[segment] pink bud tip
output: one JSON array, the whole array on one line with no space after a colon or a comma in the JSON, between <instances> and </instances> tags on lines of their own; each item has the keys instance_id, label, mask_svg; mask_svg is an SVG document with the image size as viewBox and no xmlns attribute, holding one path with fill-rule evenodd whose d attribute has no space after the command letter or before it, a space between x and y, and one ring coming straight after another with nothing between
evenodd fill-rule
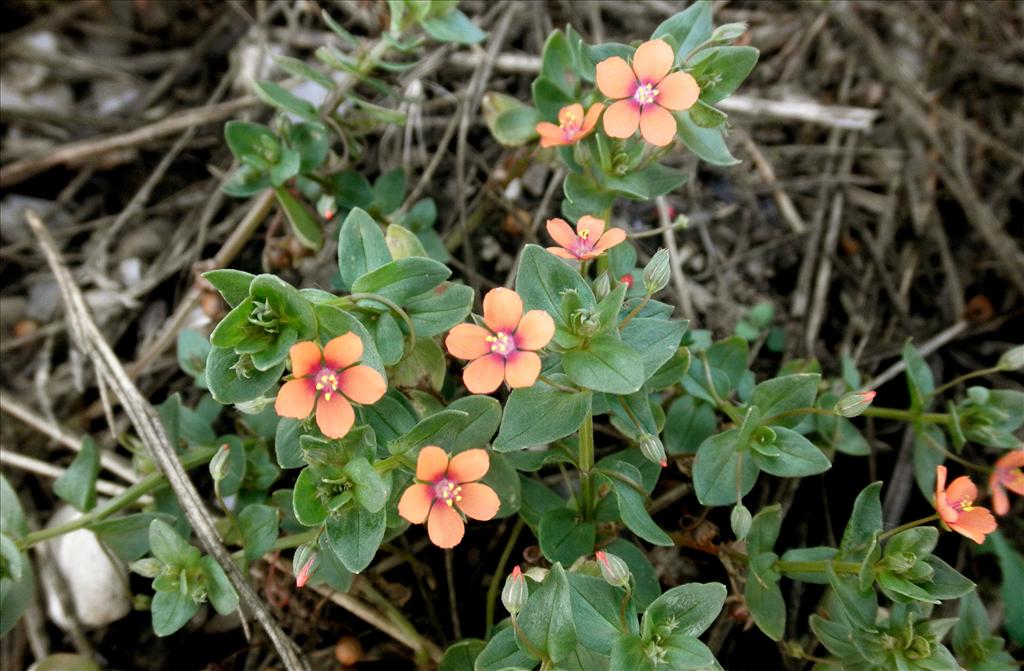
<instances>
[{"instance_id":1,"label":"pink bud tip","mask_svg":"<svg viewBox=\"0 0 1024 671\"><path fill-rule=\"evenodd\" d=\"M870 401L874 399L876 397L877 393L876 391L867 391L863 393L864 398Z\"/></svg>"},{"instance_id":2,"label":"pink bud tip","mask_svg":"<svg viewBox=\"0 0 1024 671\"><path fill-rule=\"evenodd\" d=\"M660 466L663 468L667 467L667 460L663 460L660 462Z\"/></svg>"},{"instance_id":3,"label":"pink bud tip","mask_svg":"<svg viewBox=\"0 0 1024 671\"><path fill-rule=\"evenodd\" d=\"M634 281L632 275L627 273L620 278L620 282L626 285L627 287L632 288Z\"/></svg>"},{"instance_id":4,"label":"pink bud tip","mask_svg":"<svg viewBox=\"0 0 1024 671\"><path fill-rule=\"evenodd\" d=\"M513 568L512 573L512 578L515 579L519 579L522 577L522 573L520 567L517 565Z\"/></svg>"},{"instance_id":5,"label":"pink bud tip","mask_svg":"<svg viewBox=\"0 0 1024 671\"><path fill-rule=\"evenodd\" d=\"M315 552L307 561L301 569L296 577L296 584L297 588L303 588L310 578L311 576L311 570L316 558Z\"/></svg>"},{"instance_id":6,"label":"pink bud tip","mask_svg":"<svg viewBox=\"0 0 1024 671\"><path fill-rule=\"evenodd\" d=\"M605 551L597 551L595 554L595 558L599 561L603 563L607 564L607 557Z\"/></svg>"}]
</instances>

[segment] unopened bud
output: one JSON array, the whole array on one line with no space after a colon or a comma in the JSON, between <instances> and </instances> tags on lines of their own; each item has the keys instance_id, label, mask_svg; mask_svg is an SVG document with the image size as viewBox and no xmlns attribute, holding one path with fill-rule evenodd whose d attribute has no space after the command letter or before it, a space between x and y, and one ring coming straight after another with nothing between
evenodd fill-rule
<instances>
[{"instance_id":1,"label":"unopened bud","mask_svg":"<svg viewBox=\"0 0 1024 671\"><path fill-rule=\"evenodd\" d=\"M301 588L305 586L313 575L317 567L318 554L316 548L313 544L308 543L299 546L296 551L293 557L293 570L296 577L296 587Z\"/></svg>"},{"instance_id":2,"label":"unopened bud","mask_svg":"<svg viewBox=\"0 0 1024 671\"><path fill-rule=\"evenodd\" d=\"M518 565L513 568L511 575L507 577L501 593L501 599L504 606L509 613L513 615L517 614L525 605L528 597L528 587L525 579Z\"/></svg>"},{"instance_id":3,"label":"unopened bud","mask_svg":"<svg viewBox=\"0 0 1024 671\"><path fill-rule=\"evenodd\" d=\"M876 395L876 391L864 391L862 392L850 392L844 395L838 400L833 408L835 412L843 417L850 418L856 417L862 414L871 404Z\"/></svg>"},{"instance_id":4,"label":"unopened bud","mask_svg":"<svg viewBox=\"0 0 1024 671\"><path fill-rule=\"evenodd\" d=\"M210 472L215 481L223 480L227 475L229 468L228 460L230 456L230 447L226 442L220 448L209 463Z\"/></svg>"},{"instance_id":5,"label":"unopened bud","mask_svg":"<svg viewBox=\"0 0 1024 671\"><path fill-rule=\"evenodd\" d=\"M741 503L737 501L731 512L730 519L731 527L737 539L744 540L749 532L752 522L752 516L749 510Z\"/></svg>"},{"instance_id":6,"label":"unopened bud","mask_svg":"<svg viewBox=\"0 0 1024 671\"><path fill-rule=\"evenodd\" d=\"M630 571L628 566L622 559L615 555L602 551L597 551L595 555L602 576L605 581L613 586L620 587L628 587L630 580Z\"/></svg>"},{"instance_id":7,"label":"unopened bud","mask_svg":"<svg viewBox=\"0 0 1024 671\"><path fill-rule=\"evenodd\" d=\"M744 34L749 26L744 22L736 22L721 25L713 31L710 40L716 42L726 42L734 40L738 38Z\"/></svg>"},{"instance_id":8,"label":"unopened bud","mask_svg":"<svg viewBox=\"0 0 1024 671\"><path fill-rule=\"evenodd\" d=\"M313 552L296 576L296 587L301 588L305 586L312 574L313 567L317 558L317 553Z\"/></svg>"},{"instance_id":9,"label":"unopened bud","mask_svg":"<svg viewBox=\"0 0 1024 671\"><path fill-rule=\"evenodd\" d=\"M154 558L144 558L130 563L129 567L131 571L145 578L153 578L160 574L163 569L163 563Z\"/></svg>"},{"instance_id":10,"label":"unopened bud","mask_svg":"<svg viewBox=\"0 0 1024 671\"><path fill-rule=\"evenodd\" d=\"M670 275L669 263L670 259L667 249L659 249L644 269L643 274L643 279L645 290L648 295L653 295L665 287L668 283Z\"/></svg>"},{"instance_id":11,"label":"unopened bud","mask_svg":"<svg viewBox=\"0 0 1024 671\"><path fill-rule=\"evenodd\" d=\"M634 284L634 279L631 273L626 273L619 278L619 282L626 285L628 289L632 288Z\"/></svg>"},{"instance_id":12,"label":"unopened bud","mask_svg":"<svg viewBox=\"0 0 1024 671\"><path fill-rule=\"evenodd\" d=\"M598 300L601 300L609 294L611 289L609 276L607 272L602 272L595 280L593 286L593 290Z\"/></svg>"},{"instance_id":13,"label":"unopened bud","mask_svg":"<svg viewBox=\"0 0 1024 671\"><path fill-rule=\"evenodd\" d=\"M319 199L316 206L317 211L324 219L328 221L332 220L337 213L338 207L334 196L327 194L323 194Z\"/></svg>"},{"instance_id":14,"label":"unopened bud","mask_svg":"<svg viewBox=\"0 0 1024 671\"><path fill-rule=\"evenodd\" d=\"M1009 371L1024 368L1024 345L1018 345L1003 353L998 362L997 366L1002 370Z\"/></svg>"},{"instance_id":15,"label":"unopened bud","mask_svg":"<svg viewBox=\"0 0 1024 671\"><path fill-rule=\"evenodd\" d=\"M657 437L650 434L644 434L640 441L640 448L645 458L657 464L663 468L667 466L667 460L665 451L661 442Z\"/></svg>"}]
</instances>

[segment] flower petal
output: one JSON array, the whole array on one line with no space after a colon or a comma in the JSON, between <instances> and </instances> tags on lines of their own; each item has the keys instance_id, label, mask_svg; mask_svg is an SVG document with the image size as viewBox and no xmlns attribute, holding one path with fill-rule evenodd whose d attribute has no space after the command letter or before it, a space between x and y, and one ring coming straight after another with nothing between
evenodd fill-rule
<instances>
[{"instance_id":1,"label":"flower petal","mask_svg":"<svg viewBox=\"0 0 1024 671\"><path fill-rule=\"evenodd\" d=\"M936 480L935 489L937 498L944 498L945 494L945 486L947 475L947 468L943 465L936 466Z\"/></svg>"},{"instance_id":2,"label":"flower petal","mask_svg":"<svg viewBox=\"0 0 1024 671\"><path fill-rule=\"evenodd\" d=\"M655 103L673 111L680 111L688 109L695 104L700 94L700 88L693 76L686 72L679 71L670 74L660 81L657 86L659 93Z\"/></svg>"},{"instance_id":3,"label":"flower petal","mask_svg":"<svg viewBox=\"0 0 1024 671\"><path fill-rule=\"evenodd\" d=\"M675 54L671 46L663 40L656 39L645 42L638 47L634 55L632 63L632 69L641 85L649 83L658 84L668 73L674 64Z\"/></svg>"},{"instance_id":4,"label":"flower petal","mask_svg":"<svg viewBox=\"0 0 1024 671\"><path fill-rule=\"evenodd\" d=\"M640 106L630 98L613 103L606 111L603 116L603 125L606 135L615 138L627 138L634 134L639 126L640 120Z\"/></svg>"},{"instance_id":5,"label":"flower petal","mask_svg":"<svg viewBox=\"0 0 1024 671\"><path fill-rule=\"evenodd\" d=\"M470 483L462 485L460 495L462 500L457 500L456 504L468 517L480 521L486 521L494 518L500 507L500 500L491 487L481 483Z\"/></svg>"},{"instance_id":6,"label":"flower petal","mask_svg":"<svg viewBox=\"0 0 1024 671\"><path fill-rule=\"evenodd\" d=\"M1000 485L993 485L991 489L993 509L996 514L1000 516L1006 515L1009 511L1010 507L1009 500L1005 488Z\"/></svg>"},{"instance_id":7,"label":"flower petal","mask_svg":"<svg viewBox=\"0 0 1024 671\"><path fill-rule=\"evenodd\" d=\"M946 498L951 503L966 501L972 502L977 500L978 491L972 480L967 476L961 476L952 481L952 482L946 490Z\"/></svg>"},{"instance_id":8,"label":"flower petal","mask_svg":"<svg viewBox=\"0 0 1024 671\"><path fill-rule=\"evenodd\" d=\"M985 508L978 507L961 513L956 523L949 526L954 530L979 544L983 544L985 535L993 532L997 527L997 523L991 512Z\"/></svg>"},{"instance_id":9,"label":"flower petal","mask_svg":"<svg viewBox=\"0 0 1024 671\"><path fill-rule=\"evenodd\" d=\"M421 481L434 483L444 477L448 467L449 461L448 455L442 448L435 446L425 446L420 451L417 458L416 478Z\"/></svg>"},{"instance_id":10,"label":"flower petal","mask_svg":"<svg viewBox=\"0 0 1024 671\"><path fill-rule=\"evenodd\" d=\"M387 383L379 372L366 365L356 365L343 370L338 375L338 388L349 400L365 405L369 405L377 402L387 390Z\"/></svg>"},{"instance_id":11,"label":"flower petal","mask_svg":"<svg viewBox=\"0 0 1024 671\"><path fill-rule=\"evenodd\" d=\"M997 469L1003 469L1024 468L1024 449L1014 449L1001 457L996 461L994 467Z\"/></svg>"},{"instance_id":12,"label":"flower petal","mask_svg":"<svg viewBox=\"0 0 1024 671\"><path fill-rule=\"evenodd\" d=\"M522 300L515 291L503 287L499 287L488 291L483 300L483 315L485 323L492 331L509 333L513 332L518 324L522 314L523 306Z\"/></svg>"},{"instance_id":13,"label":"flower petal","mask_svg":"<svg viewBox=\"0 0 1024 671\"><path fill-rule=\"evenodd\" d=\"M275 411L278 416L296 419L307 419L313 410L316 399L315 389L310 379L295 379L285 383L278 392L275 402Z\"/></svg>"},{"instance_id":14,"label":"flower petal","mask_svg":"<svg viewBox=\"0 0 1024 671\"><path fill-rule=\"evenodd\" d=\"M489 394L496 390L500 385L504 377L505 360L499 354L488 354L473 361L464 369L463 380L466 387L472 394Z\"/></svg>"},{"instance_id":15,"label":"flower petal","mask_svg":"<svg viewBox=\"0 0 1024 671\"><path fill-rule=\"evenodd\" d=\"M316 421L319 428L324 435L330 438L337 439L343 438L350 431L355 419L354 411L348 400L341 393L332 393L328 401L326 394L322 395L316 404Z\"/></svg>"},{"instance_id":16,"label":"flower petal","mask_svg":"<svg viewBox=\"0 0 1024 671\"><path fill-rule=\"evenodd\" d=\"M537 350L548 344L554 335L555 327L553 319L548 313L542 310L529 310L523 317L515 334L515 343L517 348L523 350Z\"/></svg>"},{"instance_id":17,"label":"flower petal","mask_svg":"<svg viewBox=\"0 0 1024 671\"><path fill-rule=\"evenodd\" d=\"M640 129L642 137L649 143L656 146L666 146L672 142L677 130L676 120L668 110L656 104L644 105L640 115Z\"/></svg>"},{"instance_id":18,"label":"flower petal","mask_svg":"<svg viewBox=\"0 0 1024 671\"><path fill-rule=\"evenodd\" d=\"M578 221L576 225L577 237L585 238L592 243L600 238L605 228L605 221L589 215L583 215Z\"/></svg>"},{"instance_id":19,"label":"flower petal","mask_svg":"<svg viewBox=\"0 0 1024 671\"><path fill-rule=\"evenodd\" d=\"M412 484L403 493L398 504L398 513L404 519L413 524L421 524L426 521L435 497L431 486L423 484Z\"/></svg>"},{"instance_id":20,"label":"flower petal","mask_svg":"<svg viewBox=\"0 0 1024 671\"><path fill-rule=\"evenodd\" d=\"M478 358L490 352L490 343L485 339L492 335L488 330L475 324L463 323L452 328L445 340L445 345L449 354L459 359L470 360Z\"/></svg>"},{"instance_id":21,"label":"flower petal","mask_svg":"<svg viewBox=\"0 0 1024 671\"><path fill-rule=\"evenodd\" d=\"M489 455L485 449L475 448L458 453L452 457L447 470L447 476L449 480L462 484L476 481L483 477L489 469Z\"/></svg>"},{"instance_id":22,"label":"flower petal","mask_svg":"<svg viewBox=\"0 0 1024 671\"><path fill-rule=\"evenodd\" d=\"M521 350L512 353L507 357L504 374L505 379L510 388L521 388L533 386L541 370L541 359L535 352Z\"/></svg>"},{"instance_id":23,"label":"flower petal","mask_svg":"<svg viewBox=\"0 0 1024 671\"><path fill-rule=\"evenodd\" d=\"M554 255L564 259L574 260L580 258L576 256L576 255L569 251L560 247L548 247L545 249Z\"/></svg>"},{"instance_id":24,"label":"flower petal","mask_svg":"<svg viewBox=\"0 0 1024 671\"><path fill-rule=\"evenodd\" d=\"M432 543L438 547L448 549L456 546L462 540L464 533L464 523L458 513L452 507L437 499L431 509L428 519L428 534Z\"/></svg>"},{"instance_id":25,"label":"flower petal","mask_svg":"<svg viewBox=\"0 0 1024 671\"><path fill-rule=\"evenodd\" d=\"M540 122L535 126L535 130L541 138L541 147L545 147L557 146L565 144L563 133L561 128L556 125L549 122Z\"/></svg>"},{"instance_id":26,"label":"flower petal","mask_svg":"<svg viewBox=\"0 0 1024 671\"><path fill-rule=\"evenodd\" d=\"M584 111L582 105L578 103L574 103L569 105L562 107L558 114L559 124L567 125L576 122L582 123L584 116Z\"/></svg>"},{"instance_id":27,"label":"flower petal","mask_svg":"<svg viewBox=\"0 0 1024 671\"><path fill-rule=\"evenodd\" d=\"M599 255L610 248L626 240L626 233L623 229L612 227L607 230L600 238L592 251Z\"/></svg>"},{"instance_id":28,"label":"flower petal","mask_svg":"<svg viewBox=\"0 0 1024 671\"><path fill-rule=\"evenodd\" d=\"M605 107L604 103L594 103L587 112L580 130L580 138L584 137L590 133L596 126L598 120Z\"/></svg>"},{"instance_id":29,"label":"flower petal","mask_svg":"<svg viewBox=\"0 0 1024 671\"><path fill-rule=\"evenodd\" d=\"M303 341L292 345L289 352L291 360L293 376L298 377L308 376L321 367L321 351L319 346L313 341Z\"/></svg>"},{"instance_id":30,"label":"flower petal","mask_svg":"<svg viewBox=\"0 0 1024 671\"><path fill-rule=\"evenodd\" d=\"M631 96L637 84L633 69L620 57L614 56L599 62L596 66L596 83L602 94L609 98L616 99L625 98Z\"/></svg>"},{"instance_id":31,"label":"flower petal","mask_svg":"<svg viewBox=\"0 0 1024 671\"><path fill-rule=\"evenodd\" d=\"M359 336L352 331L330 340L324 348L324 359L328 366L336 370L344 368L360 360L363 353L363 343Z\"/></svg>"},{"instance_id":32,"label":"flower petal","mask_svg":"<svg viewBox=\"0 0 1024 671\"><path fill-rule=\"evenodd\" d=\"M576 234L567 222L560 218L548 219L546 225L547 231L550 237L558 244L567 249L572 249L576 242L577 238Z\"/></svg>"}]
</instances>

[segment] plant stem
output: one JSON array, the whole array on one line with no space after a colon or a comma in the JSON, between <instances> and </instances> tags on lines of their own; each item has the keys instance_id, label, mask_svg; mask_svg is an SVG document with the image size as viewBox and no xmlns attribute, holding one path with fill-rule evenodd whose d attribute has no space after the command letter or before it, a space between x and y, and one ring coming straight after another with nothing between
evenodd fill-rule
<instances>
[{"instance_id":1,"label":"plant stem","mask_svg":"<svg viewBox=\"0 0 1024 671\"><path fill-rule=\"evenodd\" d=\"M581 509L585 520L591 519L594 506L592 472L594 460L593 415L589 411L579 430L579 453L578 464L581 475Z\"/></svg>"},{"instance_id":2,"label":"plant stem","mask_svg":"<svg viewBox=\"0 0 1024 671\"><path fill-rule=\"evenodd\" d=\"M389 299L381 295L373 293L353 293L344 299L346 303L349 301L370 300L381 303L386 306L405 323L408 333L409 350L411 351L416 341L416 331L413 323L407 312L401 307Z\"/></svg>"},{"instance_id":3,"label":"plant stem","mask_svg":"<svg viewBox=\"0 0 1024 671\"><path fill-rule=\"evenodd\" d=\"M557 390L569 393L576 393L580 390L578 389L566 386L558 383L543 375L538 375L538 380L551 387Z\"/></svg>"},{"instance_id":4,"label":"plant stem","mask_svg":"<svg viewBox=\"0 0 1024 671\"><path fill-rule=\"evenodd\" d=\"M40 542L86 527L91 524L103 520L119 511L166 483L166 479L163 474L157 472L149 475L127 489L121 494L112 498L103 505L96 508L69 522L53 527L41 529L28 534L18 542L19 549L24 550ZM187 470L208 462L219 448L197 448L181 458L182 465Z\"/></svg>"},{"instance_id":5,"label":"plant stem","mask_svg":"<svg viewBox=\"0 0 1024 671\"><path fill-rule=\"evenodd\" d=\"M899 526L884 532L879 535L878 540L880 542L903 531L940 519L938 513L936 513L927 517L912 521Z\"/></svg>"},{"instance_id":6,"label":"plant stem","mask_svg":"<svg viewBox=\"0 0 1024 671\"><path fill-rule=\"evenodd\" d=\"M994 469L989 467L973 463L948 450L940 444L926 432L921 432L919 435L929 447L942 454L948 459L960 464L966 468L987 474L992 473Z\"/></svg>"},{"instance_id":7,"label":"plant stem","mask_svg":"<svg viewBox=\"0 0 1024 671\"><path fill-rule=\"evenodd\" d=\"M489 585L486 600L486 626L485 631L490 631L494 623L494 615L497 597L500 589L501 579L505 574L505 567L511 555L513 549L524 526L523 518L518 516L497 563Z\"/></svg>"},{"instance_id":8,"label":"plant stem","mask_svg":"<svg viewBox=\"0 0 1024 671\"><path fill-rule=\"evenodd\" d=\"M651 294L647 293L643 298L619 324L618 328L621 332L631 320L638 315L651 299Z\"/></svg>"},{"instance_id":9,"label":"plant stem","mask_svg":"<svg viewBox=\"0 0 1024 671\"><path fill-rule=\"evenodd\" d=\"M830 560L804 561L791 561L779 560L775 562L775 567L778 571L786 573L823 573L830 564L836 573L853 574L858 574L861 565L857 562L846 562Z\"/></svg>"},{"instance_id":10,"label":"plant stem","mask_svg":"<svg viewBox=\"0 0 1024 671\"><path fill-rule=\"evenodd\" d=\"M876 417L886 419L892 419L910 422L917 421L940 424L946 424L949 420L949 415L945 413L920 413L901 409L878 407L868 407L862 414L866 416Z\"/></svg>"},{"instance_id":11,"label":"plant stem","mask_svg":"<svg viewBox=\"0 0 1024 671\"><path fill-rule=\"evenodd\" d=\"M840 416L835 411L831 409L812 407L800 408L790 410L762 419L761 422L763 425L767 425L787 417L804 414L811 414L831 416Z\"/></svg>"},{"instance_id":12,"label":"plant stem","mask_svg":"<svg viewBox=\"0 0 1024 671\"><path fill-rule=\"evenodd\" d=\"M983 376L1002 371L1002 367L996 366L980 370L973 371L960 376L936 388L927 398L930 399L949 389L970 379Z\"/></svg>"}]
</instances>

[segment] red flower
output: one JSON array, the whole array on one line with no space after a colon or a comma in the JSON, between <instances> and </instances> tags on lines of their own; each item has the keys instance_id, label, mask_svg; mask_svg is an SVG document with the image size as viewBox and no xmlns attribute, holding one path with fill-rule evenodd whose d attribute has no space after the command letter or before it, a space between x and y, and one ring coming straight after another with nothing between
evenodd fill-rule
<instances>
[{"instance_id":1,"label":"red flower","mask_svg":"<svg viewBox=\"0 0 1024 671\"><path fill-rule=\"evenodd\" d=\"M934 504L941 519L949 528L979 544L983 543L986 535L995 531L997 524L992 514L988 509L974 505L978 492L976 487L969 477L963 476L956 478L947 489L945 485L948 470L941 464L937 469L936 491Z\"/></svg>"},{"instance_id":2,"label":"red flower","mask_svg":"<svg viewBox=\"0 0 1024 671\"><path fill-rule=\"evenodd\" d=\"M626 232L619 228L610 228L606 231L604 221L589 215L584 215L577 221L575 233L567 222L559 218L549 219L547 223L547 232L561 247L547 247L548 251L557 256L568 259L585 260L598 257L610 248L626 240Z\"/></svg>"},{"instance_id":3,"label":"red flower","mask_svg":"<svg viewBox=\"0 0 1024 671\"><path fill-rule=\"evenodd\" d=\"M1008 489L1016 494L1024 496L1024 455L1024 449L1019 448L1011 451L996 461L993 471L989 478L989 487L992 494L993 507L996 514L1002 516L1009 512L1010 506L1006 491Z\"/></svg>"}]
</instances>

